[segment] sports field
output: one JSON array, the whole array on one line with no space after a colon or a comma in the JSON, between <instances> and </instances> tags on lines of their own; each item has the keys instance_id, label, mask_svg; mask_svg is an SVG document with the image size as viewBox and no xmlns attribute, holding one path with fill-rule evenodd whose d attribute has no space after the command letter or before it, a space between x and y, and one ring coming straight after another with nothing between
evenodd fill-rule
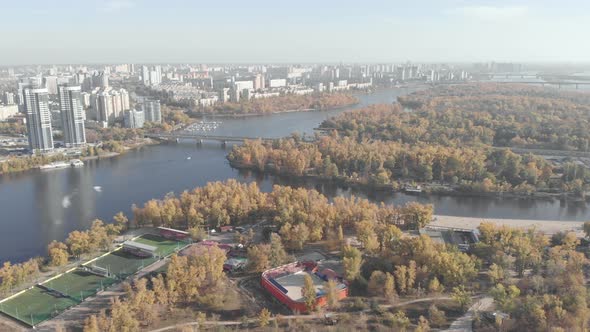
<instances>
[{"instance_id":1,"label":"sports field","mask_svg":"<svg viewBox=\"0 0 590 332\"><path fill-rule=\"evenodd\" d=\"M170 240L156 235L146 234L140 237L135 239L134 241L144 244L157 247L157 255L163 257L167 256L184 247L188 243L180 241Z\"/></svg>"},{"instance_id":2,"label":"sports field","mask_svg":"<svg viewBox=\"0 0 590 332\"><path fill-rule=\"evenodd\" d=\"M76 305L89 297L131 275L162 258L169 255L183 247L186 243L167 239L154 235L144 235L133 240L134 241L153 246L157 248L157 257L142 258L121 250L116 250L88 263L108 270L110 278L79 270L71 271L32 288L14 297L0 303L0 311L30 326L34 326L59 314L69 308Z\"/></svg>"},{"instance_id":3,"label":"sports field","mask_svg":"<svg viewBox=\"0 0 590 332\"><path fill-rule=\"evenodd\" d=\"M114 275L120 279L126 278L126 277L135 273L145 267L155 262L158 259L153 257L143 258L121 250L117 250L94 261L91 264L107 269L111 275Z\"/></svg>"},{"instance_id":4,"label":"sports field","mask_svg":"<svg viewBox=\"0 0 590 332\"><path fill-rule=\"evenodd\" d=\"M66 297L58 297L38 287L34 287L17 296L0 303L0 311L30 326L34 326L57 315L69 308L79 303L70 298Z\"/></svg>"},{"instance_id":5,"label":"sports field","mask_svg":"<svg viewBox=\"0 0 590 332\"><path fill-rule=\"evenodd\" d=\"M42 284L44 286L58 291L81 302L88 297L94 295L105 288L108 287L116 282L116 280L111 278L100 276L89 272L81 271L72 271L74 272L67 273L57 278Z\"/></svg>"}]
</instances>

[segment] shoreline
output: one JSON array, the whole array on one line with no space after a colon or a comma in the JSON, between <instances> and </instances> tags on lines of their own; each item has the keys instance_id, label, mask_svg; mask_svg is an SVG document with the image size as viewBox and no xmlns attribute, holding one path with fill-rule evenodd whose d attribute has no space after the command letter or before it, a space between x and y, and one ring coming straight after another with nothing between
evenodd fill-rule
<instances>
[{"instance_id":1,"label":"shoreline","mask_svg":"<svg viewBox=\"0 0 590 332\"><path fill-rule=\"evenodd\" d=\"M417 193L406 192L403 188L402 184L397 188L390 184L381 185L352 180L348 178L340 176L335 178L325 177L320 175L312 174L294 175L284 174L273 169L270 169L262 171L251 165L232 160L226 156L230 166L238 170L245 170L264 175L271 175L288 179L311 180L324 183L350 187L365 191L373 191L395 193L403 193L417 196L434 195L444 197L466 197L473 196L502 199L509 198L539 200L549 200L562 199L573 202L587 202L586 197L576 197L570 192L553 193L539 192L528 193L510 192L489 192L461 191L456 189L442 190L433 190L432 184L421 184L425 188L423 192Z\"/></svg>"},{"instance_id":2,"label":"shoreline","mask_svg":"<svg viewBox=\"0 0 590 332\"><path fill-rule=\"evenodd\" d=\"M514 219L492 218L482 218L441 215L434 215L434 220L427 226L458 228L474 230L483 222L490 222L500 226L506 225L507 226L528 229L534 228L538 231L541 231L548 235L551 235L560 232L575 232L578 237L581 238L585 236L582 227L585 222L579 221L542 220L536 219Z\"/></svg>"},{"instance_id":3,"label":"shoreline","mask_svg":"<svg viewBox=\"0 0 590 332\"><path fill-rule=\"evenodd\" d=\"M323 109L312 108L296 109L277 111L262 113L210 113L196 112L191 114L199 117L220 118L238 118L259 117L287 113L310 112L323 112L335 110L355 106L359 104L359 101L354 103L348 104L330 107Z\"/></svg>"}]
</instances>

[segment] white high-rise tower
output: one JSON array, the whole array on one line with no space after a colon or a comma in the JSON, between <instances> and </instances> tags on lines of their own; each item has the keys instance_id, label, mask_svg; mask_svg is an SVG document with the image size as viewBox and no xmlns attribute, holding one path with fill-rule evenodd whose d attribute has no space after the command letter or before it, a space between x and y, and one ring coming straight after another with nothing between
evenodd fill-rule
<instances>
[{"instance_id":1,"label":"white high-rise tower","mask_svg":"<svg viewBox=\"0 0 590 332\"><path fill-rule=\"evenodd\" d=\"M63 125L64 142L66 147L79 147L85 145L86 141L84 122L84 113L81 96L81 86L58 86L61 116Z\"/></svg>"}]
</instances>

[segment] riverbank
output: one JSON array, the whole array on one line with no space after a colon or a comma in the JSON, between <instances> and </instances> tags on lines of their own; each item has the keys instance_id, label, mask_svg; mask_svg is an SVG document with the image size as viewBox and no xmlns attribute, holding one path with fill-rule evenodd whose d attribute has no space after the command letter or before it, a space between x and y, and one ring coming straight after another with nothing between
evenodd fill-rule
<instances>
[{"instance_id":1,"label":"riverbank","mask_svg":"<svg viewBox=\"0 0 590 332\"><path fill-rule=\"evenodd\" d=\"M154 145L160 144L160 143L151 139L147 138L140 142L136 142L130 145L124 146L124 151L120 152L104 152L97 155L89 156L78 156L77 160L88 161L100 159L106 159L120 156L124 154L129 151L137 149L145 146ZM57 155L52 155L49 163L42 163L34 162L29 164L23 165L17 169L10 169L9 167L7 171L2 172L0 167L0 176L19 173L23 173L35 170L39 170L39 167L48 164L52 162L57 162L68 161L76 157L75 156ZM17 157L23 160L26 158L30 158L30 155L25 157ZM3 162L9 163L10 159Z\"/></svg>"},{"instance_id":2,"label":"riverbank","mask_svg":"<svg viewBox=\"0 0 590 332\"><path fill-rule=\"evenodd\" d=\"M544 233L550 235L560 232L575 232L578 237L585 237L582 228L584 222L572 221L546 220L503 219L501 218L480 218L455 216L435 215L433 222L428 225L432 226L447 227L475 230L483 222L490 222L500 226L507 225L505 226L516 227L526 229L535 229Z\"/></svg>"},{"instance_id":3,"label":"riverbank","mask_svg":"<svg viewBox=\"0 0 590 332\"><path fill-rule=\"evenodd\" d=\"M196 112L191 113L192 116L212 118L244 118L259 117L273 115L290 113L301 112L324 112L329 111L336 110L357 105L359 105L359 102L352 103L330 107L326 109L309 108L299 109L291 109L287 110L258 113L218 113Z\"/></svg>"},{"instance_id":4,"label":"riverbank","mask_svg":"<svg viewBox=\"0 0 590 332\"><path fill-rule=\"evenodd\" d=\"M283 173L271 167L262 171L258 169L255 165L245 164L238 161L232 160L228 153L227 159L231 167L240 170L247 170L262 175L268 174L288 179L291 178L298 178L304 180L311 180L323 183L349 187L364 191L377 191L387 193L408 193L419 196L428 195L463 197L471 197L475 196L489 198L510 198L540 200L548 200L563 199L575 202L586 202L585 197L581 197L569 192L550 193L548 192L492 192L466 191L460 190L449 185L433 184L420 183L421 192L409 192L404 189L408 185L412 183L412 179L401 180L398 182L386 184L370 183L366 181L358 179L353 179L345 176L327 177L315 174L304 174L299 176Z\"/></svg>"}]
</instances>

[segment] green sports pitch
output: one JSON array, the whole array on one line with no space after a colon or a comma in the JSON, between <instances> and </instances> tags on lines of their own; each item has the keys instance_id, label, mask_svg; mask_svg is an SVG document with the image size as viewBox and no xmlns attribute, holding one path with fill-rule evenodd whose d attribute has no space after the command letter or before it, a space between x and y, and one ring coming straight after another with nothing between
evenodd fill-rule
<instances>
[{"instance_id":1,"label":"green sports pitch","mask_svg":"<svg viewBox=\"0 0 590 332\"><path fill-rule=\"evenodd\" d=\"M66 273L59 277L43 283L42 285L50 289L55 290L72 298L80 302L117 282L115 279L98 275L84 271L77 270L67 273Z\"/></svg>"},{"instance_id":2,"label":"green sports pitch","mask_svg":"<svg viewBox=\"0 0 590 332\"><path fill-rule=\"evenodd\" d=\"M56 296L50 292L37 287L34 287L16 296L0 303L0 310L5 314L30 326L34 326L42 322L52 318L69 308L78 304L78 302L68 297L62 297Z\"/></svg>"},{"instance_id":3,"label":"green sports pitch","mask_svg":"<svg viewBox=\"0 0 590 332\"><path fill-rule=\"evenodd\" d=\"M51 279L16 296L0 303L0 311L30 326L35 326L44 321L52 318L83 301L87 298L108 287L154 263L160 258L168 256L184 247L187 243L168 239L155 235L148 235L139 236L134 241L156 247L156 257L139 257L122 250L116 250L90 262L87 266L96 266L106 269L109 273L109 277L106 277L78 269L64 274L54 279Z\"/></svg>"},{"instance_id":4,"label":"green sports pitch","mask_svg":"<svg viewBox=\"0 0 590 332\"><path fill-rule=\"evenodd\" d=\"M158 256L165 257L179 250L188 244L187 242L172 240L167 239L156 235L149 234L145 234L133 240L136 242L156 247L157 249L156 253Z\"/></svg>"}]
</instances>

